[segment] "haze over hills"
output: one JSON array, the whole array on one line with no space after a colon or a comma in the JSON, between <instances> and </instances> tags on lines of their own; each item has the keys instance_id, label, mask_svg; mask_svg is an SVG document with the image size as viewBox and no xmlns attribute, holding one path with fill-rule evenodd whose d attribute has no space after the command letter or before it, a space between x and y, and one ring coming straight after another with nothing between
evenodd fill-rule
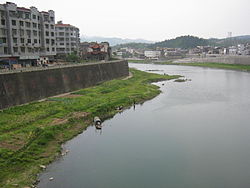
<instances>
[{"instance_id":1,"label":"haze over hills","mask_svg":"<svg viewBox=\"0 0 250 188\"><path fill-rule=\"evenodd\" d=\"M193 36L188 35L186 36L181 36L174 39L166 40L161 42L151 43L130 43L120 44L113 47L115 48L119 48L128 47L137 49L141 48L148 49L155 49L158 47L173 48L177 48L188 49L193 48L197 46L206 46L208 45L213 46L217 46L226 47L233 46L239 44L243 44L250 43L250 35L239 36L228 38L220 39L214 38L206 39L200 38Z\"/></svg>"},{"instance_id":2,"label":"haze over hills","mask_svg":"<svg viewBox=\"0 0 250 188\"><path fill-rule=\"evenodd\" d=\"M110 45L113 46L120 44L133 43L154 43L154 41L152 41L141 39L126 39L115 37L107 37L91 36L81 36L81 42L109 42Z\"/></svg>"}]
</instances>

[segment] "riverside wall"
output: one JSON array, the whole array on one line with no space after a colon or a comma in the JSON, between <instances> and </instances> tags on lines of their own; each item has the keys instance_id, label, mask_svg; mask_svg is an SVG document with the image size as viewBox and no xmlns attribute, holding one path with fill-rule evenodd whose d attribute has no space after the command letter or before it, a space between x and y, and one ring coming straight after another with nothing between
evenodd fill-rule
<instances>
[{"instance_id":1,"label":"riverside wall","mask_svg":"<svg viewBox=\"0 0 250 188\"><path fill-rule=\"evenodd\" d=\"M250 56L241 56L237 55L239 56L227 56L209 57L204 57L196 58L198 57L192 58L186 58L174 61L176 63L192 63L196 62L201 63L207 63L211 62L216 63L235 64L248 65L250 65Z\"/></svg>"},{"instance_id":2,"label":"riverside wall","mask_svg":"<svg viewBox=\"0 0 250 188\"><path fill-rule=\"evenodd\" d=\"M129 75L128 65L127 61L122 60L118 61L104 62L78 65L74 66L59 67L55 68L50 68L43 70L37 70L24 72L4 73L0 74L0 109L2 109L17 105L23 104L53 96L60 94L69 92L96 85L97 84L106 81L127 76Z\"/></svg>"}]
</instances>

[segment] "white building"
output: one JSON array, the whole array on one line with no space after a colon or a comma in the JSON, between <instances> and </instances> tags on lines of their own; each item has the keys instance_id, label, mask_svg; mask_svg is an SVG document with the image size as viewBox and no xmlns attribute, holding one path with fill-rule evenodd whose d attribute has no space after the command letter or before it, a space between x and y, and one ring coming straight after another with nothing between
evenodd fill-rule
<instances>
[{"instance_id":1,"label":"white building","mask_svg":"<svg viewBox=\"0 0 250 188\"><path fill-rule=\"evenodd\" d=\"M161 51L144 51L144 54L146 58L153 59L159 59L161 55Z\"/></svg>"}]
</instances>

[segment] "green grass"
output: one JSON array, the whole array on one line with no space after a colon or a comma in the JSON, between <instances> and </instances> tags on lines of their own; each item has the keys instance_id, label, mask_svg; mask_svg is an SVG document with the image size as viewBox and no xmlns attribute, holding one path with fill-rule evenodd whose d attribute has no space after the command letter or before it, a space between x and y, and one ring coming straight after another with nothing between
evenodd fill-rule
<instances>
[{"instance_id":1,"label":"green grass","mask_svg":"<svg viewBox=\"0 0 250 188\"><path fill-rule=\"evenodd\" d=\"M28 104L7 109L0 112L0 188L20 187L31 186L37 178L37 174L41 171L39 165L46 165L53 161L56 157L60 155L61 149L60 147L62 143L72 138L76 135L80 133L90 125L94 116L99 116L104 119L112 116L117 113L116 108L119 106L130 107L134 102L139 103L152 98L159 94L160 90L157 86L150 84L152 82L177 78L180 76L174 76L154 74L131 69L133 77L126 80L114 80L102 83L94 87L83 89L73 93L73 97L54 97L42 102L35 102ZM81 117L84 113L85 117Z\"/></svg>"}]
</instances>

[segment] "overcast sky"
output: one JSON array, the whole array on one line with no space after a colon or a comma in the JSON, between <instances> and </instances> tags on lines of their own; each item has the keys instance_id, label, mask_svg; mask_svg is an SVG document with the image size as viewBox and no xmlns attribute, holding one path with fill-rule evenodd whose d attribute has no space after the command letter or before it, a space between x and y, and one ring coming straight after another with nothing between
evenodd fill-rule
<instances>
[{"instance_id":1,"label":"overcast sky","mask_svg":"<svg viewBox=\"0 0 250 188\"><path fill-rule=\"evenodd\" d=\"M222 38L227 37L229 31L234 36L250 34L250 0L121 0L46 0L11 0L19 6L25 7L36 6L40 11L44 10L46 11L51 9L55 11L56 17L56 21L61 20L65 23L69 23L80 28L81 35L110 37L133 38L131 39L140 38L157 41L174 38L183 35L192 35L205 38L212 38L210 37ZM5 2L1 0L2 4Z\"/></svg>"}]
</instances>

